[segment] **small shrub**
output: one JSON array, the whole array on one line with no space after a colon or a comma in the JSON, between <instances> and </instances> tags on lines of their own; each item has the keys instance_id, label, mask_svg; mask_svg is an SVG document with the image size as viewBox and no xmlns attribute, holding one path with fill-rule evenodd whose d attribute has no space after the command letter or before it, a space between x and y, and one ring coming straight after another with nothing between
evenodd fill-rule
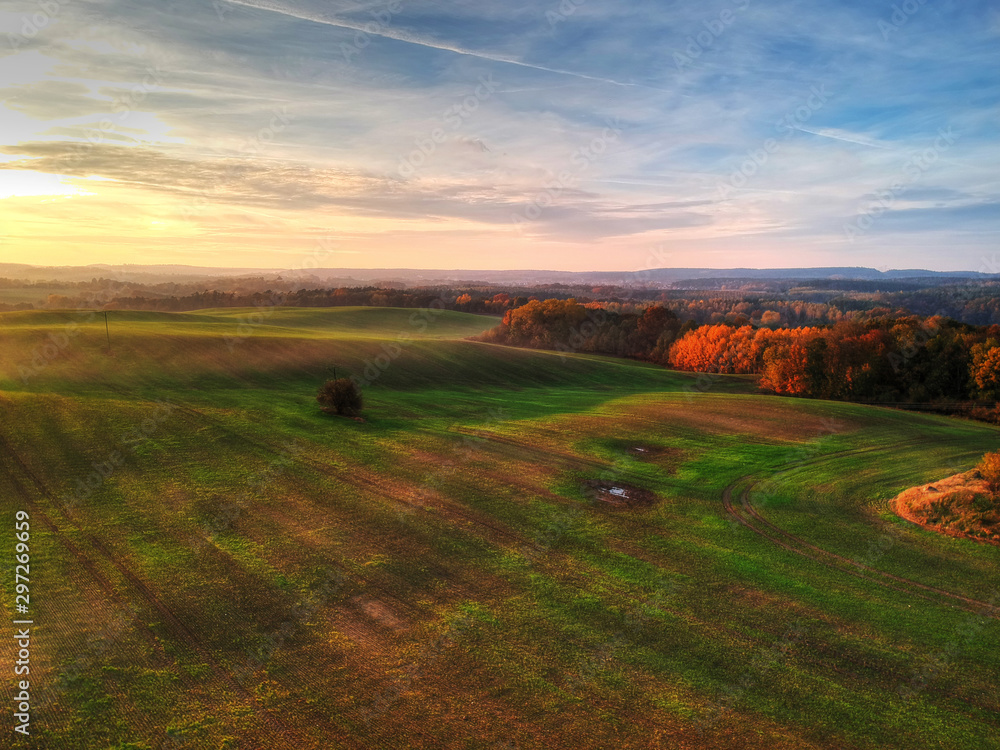
<instances>
[{"instance_id":1,"label":"small shrub","mask_svg":"<svg viewBox=\"0 0 1000 750\"><path fill-rule=\"evenodd\" d=\"M924 514L928 522L934 524L947 525L956 519L956 513L953 507L953 498L942 498L933 500L929 503L925 510Z\"/></svg>"},{"instance_id":2,"label":"small shrub","mask_svg":"<svg viewBox=\"0 0 1000 750\"><path fill-rule=\"evenodd\" d=\"M985 454L982 459L977 468L985 481L989 492L995 500L1000 496L1000 452L991 452Z\"/></svg>"},{"instance_id":3,"label":"small shrub","mask_svg":"<svg viewBox=\"0 0 1000 750\"><path fill-rule=\"evenodd\" d=\"M988 496L980 494L976 494L972 500L972 506L974 510L980 513L986 513L993 509L995 503L994 499Z\"/></svg>"},{"instance_id":4,"label":"small shrub","mask_svg":"<svg viewBox=\"0 0 1000 750\"><path fill-rule=\"evenodd\" d=\"M347 416L355 416L360 412L363 402L361 393L355 382L348 378L340 378L336 380L328 380L320 389L316 398L324 412Z\"/></svg>"}]
</instances>

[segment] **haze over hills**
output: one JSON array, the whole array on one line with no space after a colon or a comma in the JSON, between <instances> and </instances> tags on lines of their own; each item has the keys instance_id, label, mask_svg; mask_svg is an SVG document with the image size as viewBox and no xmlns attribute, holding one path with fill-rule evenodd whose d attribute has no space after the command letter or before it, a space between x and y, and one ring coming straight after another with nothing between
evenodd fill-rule
<instances>
[{"instance_id":1,"label":"haze over hills","mask_svg":"<svg viewBox=\"0 0 1000 750\"><path fill-rule=\"evenodd\" d=\"M81 266L37 266L25 264L1 263L0 277L34 280L84 281L97 277L107 277L122 281L150 282L161 281L194 281L202 279L272 276L286 278L300 278L303 282L342 285L391 282L420 285L458 281L521 284L574 283L660 286L676 284L685 280L821 280L909 280L934 283L952 280L986 280L999 276L972 271L934 271L922 269L900 269L884 270L862 267L774 268L663 268L632 271L588 271L580 272L528 269L506 270L375 268L310 268L290 269L268 268L220 268L180 265L96 264Z\"/></svg>"}]
</instances>

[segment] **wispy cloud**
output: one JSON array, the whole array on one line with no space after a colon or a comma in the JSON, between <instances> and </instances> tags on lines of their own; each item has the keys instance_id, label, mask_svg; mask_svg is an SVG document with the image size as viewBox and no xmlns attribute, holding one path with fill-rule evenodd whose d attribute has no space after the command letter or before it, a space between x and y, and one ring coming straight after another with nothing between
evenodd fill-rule
<instances>
[{"instance_id":1,"label":"wispy cloud","mask_svg":"<svg viewBox=\"0 0 1000 750\"><path fill-rule=\"evenodd\" d=\"M864 136L832 128L826 128L813 130L805 127L795 127L798 131L823 137L873 148L880 148L885 149L890 147L875 140Z\"/></svg>"},{"instance_id":2,"label":"wispy cloud","mask_svg":"<svg viewBox=\"0 0 1000 750\"><path fill-rule=\"evenodd\" d=\"M383 8L376 5L368 9L372 17L364 22L351 22L339 17L290 3L263 2L259 0L219 0L224 2L276 13L356 32L368 37L379 37L437 50L444 51L492 62L507 64L534 70L619 86L632 87L655 88L632 82L626 82L569 70L530 63L511 57L480 50L437 42L392 26L392 15L388 10L388 4ZM363 49L356 43L353 49L348 44L344 53L345 61L349 62ZM376 11L384 12L385 21L380 21Z\"/></svg>"}]
</instances>

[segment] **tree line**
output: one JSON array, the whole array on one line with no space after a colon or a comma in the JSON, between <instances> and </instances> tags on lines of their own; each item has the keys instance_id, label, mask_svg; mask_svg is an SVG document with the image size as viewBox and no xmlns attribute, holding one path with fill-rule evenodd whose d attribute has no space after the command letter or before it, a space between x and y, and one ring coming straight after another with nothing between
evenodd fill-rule
<instances>
[{"instance_id":1,"label":"tree line","mask_svg":"<svg viewBox=\"0 0 1000 750\"><path fill-rule=\"evenodd\" d=\"M195 292L180 296L148 296L141 294L126 296L114 296L101 300L97 306L103 309L120 309L173 312L212 308L285 306L300 307L376 306L385 307L422 308L430 307L499 315L514 305L527 303L528 297L513 297L505 293L472 296L459 290L419 289L404 290L379 286L306 289L283 291L268 290L251 292L212 290ZM83 295L48 295L47 309L68 309L94 306L94 298Z\"/></svg>"},{"instance_id":2,"label":"tree line","mask_svg":"<svg viewBox=\"0 0 1000 750\"><path fill-rule=\"evenodd\" d=\"M840 280L812 281L806 286L794 286L787 282L773 289L673 289L574 284L500 285L474 282L410 287L385 281L369 285L343 283L311 286L294 279L256 277L147 284L95 278L88 282L47 282L53 288L65 288L67 293L51 293L41 307L48 309L95 307L165 311L186 311L211 307L371 305L375 306L424 307L430 304L467 312L501 315L532 300L573 299L582 304L598 304L609 312L640 315L650 304L665 307L682 320L692 320L699 325L712 324L780 328L826 326L840 322L912 315L947 317L975 325L1000 324L1000 286L995 282L927 286L892 292L856 290L859 283ZM29 302L2 303L4 287L23 287L27 282L0 278L0 310L31 309L37 306Z\"/></svg>"},{"instance_id":3,"label":"tree line","mask_svg":"<svg viewBox=\"0 0 1000 750\"><path fill-rule=\"evenodd\" d=\"M508 310L499 325L481 335L479 339L487 342L534 348L595 353L666 363L669 350L679 334L694 327L692 322L685 328L671 310L659 305L648 306L641 313L610 310L596 303L581 304L574 299L564 300L529 300L525 305Z\"/></svg>"},{"instance_id":4,"label":"tree line","mask_svg":"<svg viewBox=\"0 0 1000 750\"><path fill-rule=\"evenodd\" d=\"M988 405L1000 399L1000 325L974 326L940 316L883 315L860 320L842 320L829 325L776 328L739 322L699 325L693 320L682 321L672 310L655 304L638 313L625 313L572 300L533 301L505 313L501 324L479 337L485 341L516 346L607 354L655 362L676 369L699 372L758 375L761 389L775 394L881 403L944 404L973 401Z\"/></svg>"}]
</instances>

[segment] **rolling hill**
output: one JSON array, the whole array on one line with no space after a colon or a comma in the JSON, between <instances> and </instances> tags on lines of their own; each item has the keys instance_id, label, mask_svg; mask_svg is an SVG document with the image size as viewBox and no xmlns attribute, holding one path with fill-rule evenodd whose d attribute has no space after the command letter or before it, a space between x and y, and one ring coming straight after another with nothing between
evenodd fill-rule
<instances>
[{"instance_id":1,"label":"rolling hill","mask_svg":"<svg viewBox=\"0 0 1000 750\"><path fill-rule=\"evenodd\" d=\"M32 519L32 677L39 748L263 747L332 748L1000 748L999 549L929 532L896 518L887 504L901 489L960 471L1000 444L1000 429L988 425L851 404L760 396L749 378L682 374L634 361L508 348L464 340L496 324L486 316L379 308L205 310L182 314L112 312L108 318L57 312L0 313L0 480L6 529L19 509ZM323 415L313 397L332 370L364 380L365 423ZM12 575L4 576L4 615L15 620ZM0 653L13 662L13 641L5 638Z\"/></svg>"}]
</instances>

